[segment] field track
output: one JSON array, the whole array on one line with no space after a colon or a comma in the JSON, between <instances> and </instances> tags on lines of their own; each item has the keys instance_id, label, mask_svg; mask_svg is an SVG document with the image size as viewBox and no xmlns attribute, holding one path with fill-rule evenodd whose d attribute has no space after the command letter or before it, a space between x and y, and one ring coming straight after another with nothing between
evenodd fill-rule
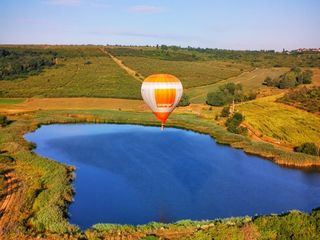
<instances>
[{"instance_id":1,"label":"field track","mask_svg":"<svg viewBox=\"0 0 320 240\"><path fill-rule=\"evenodd\" d=\"M126 71L128 74L137 80L142 83L144 79L144 75L143 77L141 74L125 65L121 60L114 56L110 53L107 51L103 49L101 49L102 52L110 56L113 61L117 64L119 65L119 67Z\"/></svg>"},{"instance_id":2,"label":"field track","mask_svg":"<svg viewBox=\"0 0 320 240\"><path fill-rule=\"evenodd\" d=\"M9 105L0 105L0 112L14 113L21 112L41 110L65 110L69 109L78 110L84 109L85 110L96 109L115 110L138 111L145 111L149 109L142 100L119 99L107 98L30 98L19 104Z\"/></svg>"},{"instance_id":3,"label":"field track","mask_svg":"<svg viewBox=\"0 0 320 240\"><path fill-rule=\"evenodd\" d=\"M19 209L19 204L15 204L20 201L18 200L22 193L21 183L18 180L13 172L9 172L4 175L5 176L6 184L6 194L4 198L0 204L0 238L1 240L4 233L5 233L7 229L10 229L12 225L17 221L14 219L16 215L11 213L18 211Z\"/></svg>"}]
</instances>

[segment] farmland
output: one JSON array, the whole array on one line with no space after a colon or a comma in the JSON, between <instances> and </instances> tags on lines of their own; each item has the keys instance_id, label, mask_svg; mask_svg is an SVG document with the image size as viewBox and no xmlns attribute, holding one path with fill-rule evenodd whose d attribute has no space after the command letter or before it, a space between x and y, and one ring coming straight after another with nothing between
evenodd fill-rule
<instances>
[{"instance_id":1,"label":"farmland","mask_svg":"<svg viewBox=\"0 0 320 240\"><path fill-rule=\"evenodd\" d=\"M320 122L320 118L314 114L283 104L274 101L280 96L270 96L238 105L237 109L245 115L246 119L245 121L251 125L255 129L259 131L264 135L269 136L296 146L305 142L314 142L320 146L320 128L319 130Z\"/></svg>"},{"instance_id":2,"label":"farmland","mask_svg":"<svg viewBox=\"0 0 320 240\"><path fill-rule=\"evenodd\" d=\"M182 82L183 86L187 89L192 87L206 85L215 83L240 74L244 71L253 69L249 65L243 64L236 64L220 61L184 61L162 60L152 58L138 57L120 57L123 63L134 69L138 72L144 76L147 76L156 73L170 73L178 77Z\"/></svg>"},{"instance_id":3,"label":"farmland","mask_svg":"<svg viewBox=\"0 0 320 240\"><path fill-rule=\"evenodd\" d=\"M58 64L52 68L44 70L42 73L30 76L26 79L6 80L0 81L0 97L94 97L107 97L130 98L137 99L141 98L140 93L140 83L130 76L129 76L113 62L111 58L105 54L101 52L99 48L85 48L67 47L65 48L53 48L58 54Z\"/></svg>"}]
</instances>

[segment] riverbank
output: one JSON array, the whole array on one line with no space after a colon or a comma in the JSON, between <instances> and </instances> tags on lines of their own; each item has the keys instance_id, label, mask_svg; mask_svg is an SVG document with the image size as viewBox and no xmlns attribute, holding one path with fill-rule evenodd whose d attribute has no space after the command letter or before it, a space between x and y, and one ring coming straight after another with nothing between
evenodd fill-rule
<instances>
[{"instance_id":1,"label":"riverbank","mask_svg":"<svg viewBox=\"0 0 320 240\"><path fill-rule=\"evenodd\" d=\"M68 205L72 200L73 190L70 183L74 177L73 172L73 168L65 166L55 161L40 157L32 152L33 146L24 139L23 135L28 132L36 129L43 124L88 122L95 123L125 123L147 125L159 125L151 113L139 112L129 112L109 110L69 110L41 111L36 111L12 114L8 114L8 118L14 122L0 129L0 149L7 155L12 157L16 162L11 166L20 182L19 188L15 191L21 191L22 195L15 203L16 211L9 214L17 216L11 226L16 226L10 228L6 234L7 238L17 239L16 236L27 236L25 235L37 236L43 234L55 235L58 239L64 234L73 236L75 239L83 234L77 227L70 224L66 217L66 212ZM316 167L320 166L319 158L299 153L287 152L270 144L259 142L254 142L247 137L230 133L216 123L193 114L174 114L168 122L168 126L192 130L198 132L208 134L214 138L218 143L227 144L251 154L255 154L269 159L277 163L285 166L302 167Z\"/></svg>"}]
</instances>

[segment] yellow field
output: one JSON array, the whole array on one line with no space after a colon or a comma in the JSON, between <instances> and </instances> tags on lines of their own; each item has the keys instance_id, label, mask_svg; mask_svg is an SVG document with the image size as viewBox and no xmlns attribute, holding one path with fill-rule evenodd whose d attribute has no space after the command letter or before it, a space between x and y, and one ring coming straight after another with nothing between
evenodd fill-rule
<instances>
[{"instance_id":1,"label":"yellow field","mask_svg":"<svg viewBox=\"0 0 320 240\"><path fill-rule=\"evenodd\" d=\"M283 104L274 102L278 96L272 96L258 99L253 101L247 102L237 106L236 109L245 115L245 122L252 126L256 130L260 131L264 136L268 136L283 141L287 142L296 146L306 142L313 142L320 146L320 117L311 113Z\"/></svg>"}]
</instances>

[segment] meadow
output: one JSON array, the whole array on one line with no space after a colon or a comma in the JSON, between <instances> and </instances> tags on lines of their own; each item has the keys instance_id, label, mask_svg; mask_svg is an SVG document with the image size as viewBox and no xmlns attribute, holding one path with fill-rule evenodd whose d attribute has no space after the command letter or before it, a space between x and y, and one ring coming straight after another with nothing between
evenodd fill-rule
<instances>
[{"instance_id":1,"label":"meadow","mask_svg":"<svg viewBox=\"0 0 320 240\"><path fill-rule=\"evenodd\" d=\"M262 89L267 89L262 84L264 80L267 76L271 76L275 77L279 76L289 70L286 68L269 68L267 69L263 68L259 69L257 68L248 72L244 72L237 76L226 79L216 83L205 86L201 86L188 89L184 92L190 96L190 101L193 103L205 103L208 93L216 90L222 85L228 83L234 83L236 84L241 83L245 92L258 91Z\"/></svg>"},{"instance_id":2,"label":"meadow","mask_svg":"<svg viewBox=\"0 0 320 240\"><path fill-rule=\"evenodd\" d=\"M39 74L29 76L27 79L22 78L13 80L4 80L0 81L0 97L14 97L18 98L25 97L114 97L121 98L140 99L140 83L132 77L126 74L125 71L118 67L114 61L97 47L69 47L61 48L53 48L57 53L57 60L58 64L50 68L45 69Z\"/></svg>"},{"instance_id":3,"label":"meadow","mask_svg":"<svg viewBox=\"0 0 320 240\"><path fill-rule=\"evenodd\" d=\"M228 62L218 61L179 61L156 59L152 58L123 56L125 57L120 57L124 64L135 70L144 76L148 76L155 73L170 73L178 77L181 81L185 89L191 88L197 86L201 86L216 83L225 79L236 76L243 72L253 69L249 65L243 64L236 64Z\"/></svg>"},{"instance_id":4,"label":"meadow","mask_svg":"<svg viewBox=\"0 0 320 240\"><path fill-rule=\"evenodd\" d=\"M320 146L320 118L314 114L280 103L274 101L280 97L276 95L258 99L238 105L236 109L245 115L245 122L249 123L254 129L259 131L263 135L271 137L290 144L296 146L306 142L313 142Z\"/></svg>"}]
</instances>

